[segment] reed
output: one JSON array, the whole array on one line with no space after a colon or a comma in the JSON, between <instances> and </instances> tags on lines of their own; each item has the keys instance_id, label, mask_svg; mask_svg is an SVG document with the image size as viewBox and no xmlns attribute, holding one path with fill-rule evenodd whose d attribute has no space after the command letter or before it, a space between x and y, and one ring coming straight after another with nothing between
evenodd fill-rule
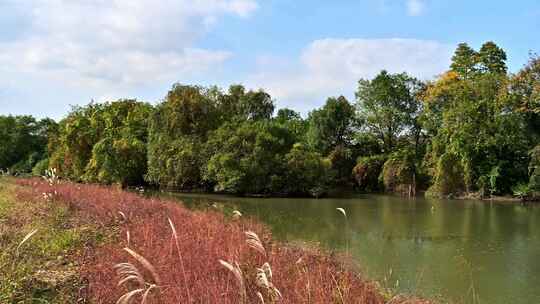
<instances>
[{"instance_id":1,"label":"reed","mask_svg":"<svg viewBox=\"0 0 540 304\"><path fill-rule=\"evenodd\" d=\"M258 252L266 257L267 255L266 250L261 241L259 237L255 232L251 231L246 231L245 234L247 237L246 242L250 248L251 248Z\"/></svg>"},{"instance_id":2,"label":"reed","mask_svg":"<svg viewBox=\"0 0 540 304\"><path fill-rule=\"evenodd\" d=\"M336 210L342 214L344 218L345 222L345 235L344 233L346 240L346 253L349 254L350 254L350 238L348 220L347 213L344 208L336 208Z\"/></svg>"},{"instance_id":3,"label":"reed","mask_svg":"<svg viewBox=\"0 0 540 304\"><path fill-rule=\"evenodd\" d=\"M25 243L36 233L37 233L38 229L34 229L26 235L18 245L16 248L16 256L19 256L19 250L21 246Z\"/></svg>"},{"instance_id":4,"label":"reed","mask_svg":"<svg viewBox=\"0 0 540 304\"><path fill-rule=\"evenodd\" d=\"M238 263L235 262L234 265L228 262L223 260L219 260L219 263L233 274L237 281L239 285L239 289L240 299L241 303L245 303L247 299L247 296L245 283L243 273Z\"/></svg>"},{"instance_id":5,"label":"reed","mask_svg":"<svg viewBox=\"0 0 540 304\"><path fill-rule=\"evenodd\" d=\"M175 226L170 218L167 218L168 220L169 225L172 231L172 235L175 241L177 252L181 267L182 274L183 276L184 284L189 302L190 303L192 302L190 293L189 288L187 285L187 279L183 258L181 252L178 238L178 234L176 230Z\"/></svg>"},{"instance_id":6,"label":"reed","mask_svg":"<svg viewBox=\"0 0 540 304\"><path fill-rule=\"evenodd\" d=\"M117 264L113 267L116 269L119 279L118 286L124 286L128 287L128 291L119 297L116 303L119 304L129 304L133 298L140 295L141 297L141 304L146 304L149 296L151 292L159 287L159 285L154 283L150 283L146 281L141 271L133 264L125 262ZM150 264L146 258L127 247L123 249L130 254L134 258L152 275L154 282L159 283L160 279L154 267ZM138 287L130 290L129 285L131 281Z\"/></svg>"}]
</instances>

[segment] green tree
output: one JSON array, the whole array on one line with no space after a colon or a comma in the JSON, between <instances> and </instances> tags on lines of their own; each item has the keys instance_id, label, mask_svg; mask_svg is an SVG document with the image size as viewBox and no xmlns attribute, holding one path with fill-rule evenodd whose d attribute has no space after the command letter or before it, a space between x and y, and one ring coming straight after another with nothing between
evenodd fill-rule
<instances>
[{"instance_id":1,"label":"green tree","mask_svg":"<svg viewBox=\"0 0 540 304\"><path fill-rule=\"evenodd\" d=\"M457 48L452 58L452 62L450 66L451 70L455 72L459 75L464 78L468 78L474 75L477 71L478 57L478 53L473 49L466 43L460 43Z\"/></svg>"},{"instance_id":2,"label":"green tree","mask_svg":"<svg viewBox=\"0 0 540 304\"><path fill-rule=\"evenodd\" d=\"M506 97L504 100L506 108L505 110L509 112L519 113L527 123L527 131L535 138L531 139L536 143L540 143L540 56L536 55L532 55L528 63L516 74L511 77Z\"/></svg>"},{"instance_id":3,"label":"green tree","mask_svg":"<svg viewBox=\"0 0 540 304\"><path fill-rule=\"evenodd\" d=\"M337 98L328 98L325 105L321 109L315 110L310 113L308 118L309 126L307 137L308 142L310 146L325 155L331 152L336 146L349 146L353 137L355 124L355 114L354 107L349 103L345 97L341 96Z\"/></svg>"},{"instance_id":4,"label":"green tree","mask_svg":"<svg viewBox=\"0 0 540 304\"><path fill-rule=\"evenodd\" d=\"M494 42L490 41L483 44L478 54L478 60L480 64L480 70L485 73L487 72L492 73L502 74L506 74L507 70L506 62L507 58L505 51L501 48L497 46Z\"/></svg>"},{"instance_id":5,"label":"green tree","mask_svg":"<svg viewBox=\"0 0 540 304\"><path fill-rule=\"evenodd\" d=\"M328 191L330 185L331 173L331 164L329 160L324 158L317 152L311 150L305 145L298 143L285 155L286 167L286 176L285 189L288 194L296 194L303 195L308 194L316 197L320 196Z\"/></svg>"},{"instance_id":6,"label":"green tree","mask_svg":"<svg viewBox=\"0 0 540 304\"><path fill-rule=\"evenodd\" d=\"M377 192L385 189L380 178L379 177L381 174L384 164L388 158L383 155L376 155L374 156L368 156L359 158L356 165L353 170L353 175L356 181L356 185L360 191L367 192Z\"/></svg>"},{"instance_id":7,"label":"green tree","mask_svg":"<svg viewBox=\"0 0 540 304\"><path fill-rule=\"evenodd\" d=\"M100 104L92 103L83 107L75 107L66 118L62 120L54 136L49 138L49 147L52 152L49 161L49 166L59 169L59 175L78 181L98 182L108 184L117 183L124 186L142 183L143 177L146 173L146 145L148 137L148 120L151 115L152 108L149 104L133 100L124 99Z\"/></svg>"},{"instance_id":8,"label":"green tree","mask_svg":"<svg viewBox=\"0 0 540 304\"><path fill-rule=\"evenodd\" d=\"M507 110L504 104L508 79L506 74L487 71L468 78L461 77L455 72L451 71L442 75L437 81L430 83L422 95L424 110L421 120L430 137L425 164L430 168L434 183L430 192L444 195L479 190L501 193L508 193L512 186L522 181L526 175L526 168L522 160L526 158L530 143L526 132L524 120L519 114Z\"/></svg>"},{"instance_id":9,"label":"green tree","mask_svg":"<svg viewBox=\"0 0 540 304\"><path fill-rule=\"evenodd\" d=\"M285 127L293 133L297 142L306 142L306 134L309 126L307 121L301 118L300 113L287 108L278 110L275 121L279 124Z\"/></svg>"},{"instance_id":10,"label":"green tree","mask_svg":"<svg viewBox=\"0 0 540 304\"><path fill-rule=\"evenodd\" d=\"M289 130L273 122L263 120L261 121L246 121L238 123L227 123L212 133L207 144L211 156L207 164L205 172L205 180L214 185L215 191L242 194L268 194L284 192L284 156L290 149L294 142L294 137Z\"/></svg>"},{"instance_id":11,"label":"green tree","mask_svg":"<svg viewBox=\"0 0 540 304\"><path fill-rule=\"evenodd\" d=\"M540 193L540 145L535 146L530 152L529 172L529 189L537 193Z\"/></svg>"},{"instance_id":12,"label":"green tree","mask_svg":"<svg viewBox=\"0 0 540 304\"><path fill-rule=\"evenodd\" d=\"M359 81L358 90L356 93L357 103L360 119L364 124L365 128L379 139L382 144L385 153L393 151L397 144L399 136L412 129L418 115L420 104L417 98L418 93L423 89L422 83L416 79L404 73L396 74L390 74L384 70L372 80L367 80L363 79Z\"/></svg>"},{"instance_id":13,"label":"green tree","mask_svg":"<svg viewBox=\"0 0 540 304\"><path fill-rule=\"evenodd\" d=\"M0 116L0 169L5 170L9 169L15 173L29 173L35 164L48 156L47 143L49 133L56 128L56 122L50 119L37 120L30 116Z\"/></svg>"},{"instance_id":14,"label":"green tree","mask_svg":"<svg viewBox=\"0 0 540 304\"><path fill-rule=\"evenodd\" d=\"M202 152L209 133L219 127L221 120L219 107L223 97L217 88L206 88L195 86L187 86L175 84L166 96L165 101L157 106L151 119L149 130L148 157L148 172L146 176L147 181L162 187L186 189L198 188L202 186L202 167L207 160Z\"/></svg>"},{"instance_id":15,"label":"green tree","mask_svg":"<svg viewBox=\"0 0 540 304\"><path fill-rule=\"evenodd\" d=\"M246 92L246 89L241 85L231 85L229 88L227 93L219 95L219 111L222 121L230 121L235 119L244 120L255 120L270 119L274 111L275 107L270 95L262 90L255 91L251 90Z\"/></svg>"}]
</instances>

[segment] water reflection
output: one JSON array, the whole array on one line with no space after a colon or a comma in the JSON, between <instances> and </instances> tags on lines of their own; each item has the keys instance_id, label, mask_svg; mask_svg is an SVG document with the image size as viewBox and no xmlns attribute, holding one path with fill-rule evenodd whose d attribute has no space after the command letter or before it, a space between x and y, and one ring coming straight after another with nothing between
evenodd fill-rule
<instances>
[{"instance_id":1,"label":"water reflection","mask_svg":"<svg viewBox=\"0 0 540 304\"><path fill-rule=\"evenodd\" d=\"M498 203L417 199L405 199L388 196L372 196L368 195L334 199L239 198L227 196L182 194L177 196L190 205L196 205L203 201L220 201L247 214L258 217L270 226L275 236L283 240L318 242L328 248L344 250L348 244L352 255L357 259L368 276L382 281L385 276L389 285L393 285L399 280L398 290L433 297L441 296L457 303L473 303L473 294L477 295L481 303L540 303L540 243L539 208ZM348 219L347 224L336 208L346 208Z\"/></svg>"}]
</instances>

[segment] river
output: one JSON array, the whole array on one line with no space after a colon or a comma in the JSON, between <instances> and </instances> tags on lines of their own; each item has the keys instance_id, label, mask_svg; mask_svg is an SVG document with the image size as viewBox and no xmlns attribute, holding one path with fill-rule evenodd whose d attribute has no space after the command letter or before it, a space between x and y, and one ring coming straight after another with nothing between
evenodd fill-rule
<instances>
[{"instance_id":1,"label":"river","mask_svg":"<svg viewBox=\"0 0 540 304\"><path fill-rule=\"evenodd\" d=\"M189 206L206 205L210 202L218 202L232 209L238 209L245 215L255 216L271 227L274 237L291 242L313 242L333 250L348 251L360 265L364 275L400 292L414 294L434 299L445 299L453 303L527 304L540 302L540 208L514 204L479 201L415 199L378 195L353 195L341 198L310 199L292 198L241 198L228 195L183 194L172 194ZM344 208L347 213L347 220L335 209Z\"/></svg>"}]
</instances>

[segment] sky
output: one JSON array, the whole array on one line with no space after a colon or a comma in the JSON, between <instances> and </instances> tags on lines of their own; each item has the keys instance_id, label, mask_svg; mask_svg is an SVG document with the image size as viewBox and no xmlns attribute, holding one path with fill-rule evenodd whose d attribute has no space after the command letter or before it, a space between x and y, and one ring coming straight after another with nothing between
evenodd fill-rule
<instances>
[{"instance_id":1,"label":"sky","mask_svg":"<svg viewBox=\"0 0 540 304\"><path fill-rule=\"evenodd\" d=\"M68 113L72 105L84 105L93 100L99 102L130 98L156 103L162 100L173 83L227 86L240 83L251 89L263 88L272 95L278 107L289 107L304 114L323 105L327 97L343 95L353 101L358 79L371 78L382 69L397 73L405 71L420 79L429 80L448 69L451 56L458 42L466 42L477 49L486 41L494 41L507 52L510 71L515 72L527 62L530 52L540 53L540 0L503 1L499 0L325 0L11 0L0 0L0 115L23 114L60 119Z\"/></svg>"}]
</instances>

